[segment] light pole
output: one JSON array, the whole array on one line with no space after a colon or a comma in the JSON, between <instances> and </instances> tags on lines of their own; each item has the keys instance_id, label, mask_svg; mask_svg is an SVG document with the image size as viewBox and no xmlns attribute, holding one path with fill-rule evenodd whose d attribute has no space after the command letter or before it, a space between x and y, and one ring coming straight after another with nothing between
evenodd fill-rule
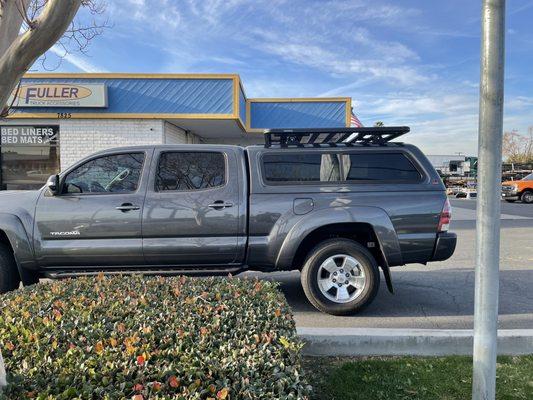
<instances>
[{"instance_id":1,"label":"light pole","mask_svg":"<svg viewBox=\"0 0 533 400\"><path fill-rule=\"evenodd\" d=\"M475 297L473 368L473 381L472 400L490 400L495 399L499 277L501 167L503 126L505 14L505 0L482 0L482 19L481 60L478 161L478 181L476 247Z\"/></svg>"}]
</instances>

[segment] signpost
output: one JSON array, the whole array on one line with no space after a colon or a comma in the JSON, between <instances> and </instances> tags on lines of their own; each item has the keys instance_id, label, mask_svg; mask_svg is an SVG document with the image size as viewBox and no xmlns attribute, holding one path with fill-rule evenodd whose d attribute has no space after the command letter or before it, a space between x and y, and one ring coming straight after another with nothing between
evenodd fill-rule
<instances>
[{"instance_id":1,"label":"signpost","mask_svg":"<svg viewBox=\"0 0 533 400\"><path fill-rule=\"evenodd\" d=\"M472 400L495 399L499 278L500 216L500 206L503 121L504 66L505 10L505 0L483 0L482 11L482 20L481 63L478 162L478 187L477 210L476 247L474 338L473 361L473 381Z\"/></svg>"}]
</instances>

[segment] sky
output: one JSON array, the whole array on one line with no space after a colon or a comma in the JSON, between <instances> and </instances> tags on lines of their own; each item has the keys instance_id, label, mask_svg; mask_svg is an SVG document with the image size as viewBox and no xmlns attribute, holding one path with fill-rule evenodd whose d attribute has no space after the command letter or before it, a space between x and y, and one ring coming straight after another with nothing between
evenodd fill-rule
<instances>
[{"instance_id":1,"label":"sky","mask_svg":"<svg viewBox=\"0 0 533 400\"><path fill-rule=\"evenodd\" d=\"M366 127L382 120L387 125L408 125L412 129L404 141L416 144L429 154L477 154L478 98L481 0L140 0L108 0L105 12L95 17L82 10L78 16L81 23L108 19L110 27L91 42L86 54L75 52L67 55L58 66L58 56L63 54L57 47L50 51L44 64L37 62L31 70L53 69L60 72L226 73L237 73L242 77L247 97L352 97L355 113ZM507 0L504 130L525 134L533 122L533 0Z\"/></svg>"}]
</instances>

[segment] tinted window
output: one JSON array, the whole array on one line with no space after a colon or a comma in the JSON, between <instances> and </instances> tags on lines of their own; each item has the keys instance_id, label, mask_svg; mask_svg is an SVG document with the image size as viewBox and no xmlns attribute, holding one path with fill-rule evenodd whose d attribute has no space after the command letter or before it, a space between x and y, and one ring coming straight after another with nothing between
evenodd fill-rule
<instances>
[{"instance_id":1,"label":"tinted window","mask_svg":"<svg viewBox=\"0 0 533 400\"><path fill-rule=\"evenodd\" d=\"M225 161L223 153L209 152L170 152L162 154L159 161L156 179L156 191L182 191L206 189L224 185L225 183Z\"/></svg>"},{"instance_id":2,"label":"tinted window","mask_svg":"<svg viewBox=\"0 0 533 400\"><path fill-rule=\"evenodd\" d=\"M289 153L285 154L265 154L263 158L264 171L266 180L272 182L310 182L339 181L341 176L340 161L340 156L336 154L321 154L317 153L313 154L302 154Z\"/></svg>"},{"instance_id":3,"label":"tinted window","mask_svg":"<svg viewBox=\"0 0 533 400\"><path fill-rule=\"evenodd\" d=\"M380 181L413 182L419 181L421 177L419 172L404 154L398 153L364 154L303 153L286 153L282 154L264 154L263 159L263 164L265 180L272 183L297 182L333 182L356 181Z\"/></svg>"},{"instance_id":4,"label":"tinted window","mask_svg":"<svg viewBox=\"0 0 533 400\"><path fill-rule=\"evenodd\" d=\"M343 156L344 160L345 174L347 181L406 181L415 182L421 179L421 175L406 156L400 153L392 153L370 154L352 154Z\"/></svg>"},{"instance_id":5,"label":"tinted window","mask_svg":"<svg viewBox=\"0 0 533 400\"><path fill-rule=\"evenodd\" d=\"M102 193L133 192L137 190L138 184L140 179L144 157L144 153L132 153L107 156L94 159L86 163L69 173L65 179L63 193Z\"/></svg>"}]
</instances>

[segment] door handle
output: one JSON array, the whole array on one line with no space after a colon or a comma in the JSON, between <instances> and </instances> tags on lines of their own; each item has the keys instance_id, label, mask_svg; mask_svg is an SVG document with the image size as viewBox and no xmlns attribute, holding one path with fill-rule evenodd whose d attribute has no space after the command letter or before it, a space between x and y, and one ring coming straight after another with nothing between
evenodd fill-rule
<instances>
[{"instance_id":1,"label":"door handle","mask_svg":"<svg viewBox=\"0 0 533 400\"><path fill-rule=\"evenodd\" d=\"M140 209L140 207L131 203L124 203L121 205L116 207L117 210L124 212L126 212Z\"/></svg>"},{"instance_id":2,"label":"door handle","mask_svg":"<svg viewBox=\"0 0 533 400\"><path fill-rule=\"evenodd\" d=\"M226 208L233 207L233 203L229 202L225 202L221 200L218 200L213 203L214 204L209 204L208 207L211 208L218 210L220 210Z\"/></svg>"}]
</instances>

